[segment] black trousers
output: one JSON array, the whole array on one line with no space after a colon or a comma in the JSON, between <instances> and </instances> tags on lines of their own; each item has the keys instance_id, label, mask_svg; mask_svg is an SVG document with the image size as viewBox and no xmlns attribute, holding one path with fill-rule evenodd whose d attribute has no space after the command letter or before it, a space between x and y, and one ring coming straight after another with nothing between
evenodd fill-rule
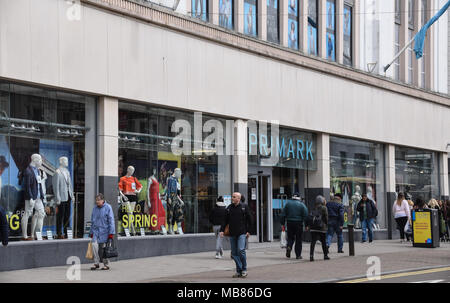
<instances>
[{"instance_id":1,"label":"black trousers","mask_svg":"<svg viewBox=\"0 0 450 303\"><path fill-rule=\"evenodd\" d=\"M405 234L404 229L408 220L408 217L406 216L404 217L400 217L395 219L395 220L397 224L397 228L399 229L400 233L400 237L401 239L405 239ZM409 237L407 237L408 239L409 241Z\"/></svg>"},{"instance_id":2,"label":"black trousers","mask_svg":"<svg viewBox=\"0 0 450 303\"><path fill-rule=\"evenodd\" d=\"M326 256L328 255L328 250L326 242L326 233L322 232L316 232L312 231L311 234L310 257L311 256L315 255L314 254L315 245L317 240L321 240L320 241L322 245L322 249L325 257Z\"/></svg>"},{"instance_id":3,"label":"black trousers","mask_svg":"<svg viewBox=\"0 0 450 303\"><path fill-rule=\"evenodd\" d=\"M61 202L57 207L58 211L56 221L56 225L57 235L59 236L63 235L61 233L62 226L63 227L64 235L67 235L67 228L69 225L71 207L70 204L70 199L69 201Z\"/></svg>"},{"instance_id":4,"label":"black trousers","mask_svg":"<svg viewBox=\"0 0 450 303\"><path fill-rule=\"evenodd\" d=\"M287 246L291 248L292 249L295 242L295 251L296 257L297 257L301 256L302 250L302 241L303 227L303 223L301 222L287 222Z\"/></svg>"}]
</instances>

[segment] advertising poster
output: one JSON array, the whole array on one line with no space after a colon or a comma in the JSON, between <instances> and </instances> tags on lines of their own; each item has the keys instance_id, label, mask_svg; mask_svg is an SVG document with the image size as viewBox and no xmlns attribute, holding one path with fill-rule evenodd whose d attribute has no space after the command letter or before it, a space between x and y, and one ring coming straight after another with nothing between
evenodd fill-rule
<instances>
[{"instance_id":1,"label":"advertising poster","mask_svg":"<svg viewBox=\"0 0 450 303\"><path fill-rule=\"evenodd\" d=\"M307 38L308 44L308 53L313 55L317 55L317 29L311 25L309 23L308 28L308 40Z\"/></svg>"},{"instance_id":2,"label":"advertising poster","mask_svg":"<svg viewBox=\"0 0 450 303\"><path fill-rule=\"evenodd\" d=\"M255 36L257 36L257 32L256 9L256 1L254 0L246 0L244 3L244 33L248 35Z\"/></svg>"},{"instance_id":3,"label":"advertising poster","mask_svg":"<svg viewBox=\"0 0 450 303\"><path fill-rule=\"evenodd\" d=\"M431 226L431 212L417 212L413 211L412 213L413 227L413 238L415 243L427 244L432 243Z\"/></svg>"},{"instance_id":4,"label":"advertising poster","mask_svg":"<svg viewBox=\"0 0 450 303\"><path fill-rule=\"evenodd\" d=\"M232 29L233 29L233 0L219 0L219 25L225 28Z\"/></svg>"},{"instance_id":5,"label":"advertising poster","mask_svg":"<svg viewBox=\"0 0 450 303\"><path fill-rule=\"evenodd\" d=\"M330 33L328 33L326 34L327 44L327 59L334 61L335 61L335 35Z\"/></svg>"},{"instance_id":6,"label":"advertising poster","mask_svg":"<svg viewBox=\"0 0 450 303\"><path fill-rule=\"evenodd\" d=\"M192 0L192 16L196 18L203 19L201 20L206 21L208 20L207 11L207 0Z\"/></svg>"},{"instance_id":7,"label":"advertising poster","mask_svg":"<svg viewBox=\"0 0 450 303\"><path fill-rule=\"evenodd\" d=\"M298 49L298 4L298 0L291 0L289 1L288 12L288 47L294 49Z\"/></svg>"},{"instance_id":8,"label":"advertising poster","mask_svg":"<svg viewBox=\"0 0 450 303\"><path fill-rule=\"evenodd\" d=\"M269 42L278 43L279 41L279 36L278 15L278 0L267 0L267 39Z\"/></svg>"}]
</instances>

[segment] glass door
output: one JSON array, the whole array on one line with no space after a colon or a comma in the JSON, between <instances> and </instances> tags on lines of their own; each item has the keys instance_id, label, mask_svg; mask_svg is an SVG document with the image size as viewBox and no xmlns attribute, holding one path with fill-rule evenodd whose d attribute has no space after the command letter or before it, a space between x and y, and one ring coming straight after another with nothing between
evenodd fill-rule
<instances>
[{"instance_id":1,"label":"glass door","mask_svg":"<svg viewBox=\"0 0 450 303\"><path fill-rule=\"evenodd\" d=\"M248 179L248 203L253 219L253 223L250 232L251 236L249 241L254 242L268 242L273 240L273 224L272 220L273 216L272 211L272 196L271 194L272 190L271 175L259 174L257 175L250 175Z\"/></svg>"}]
</instances>

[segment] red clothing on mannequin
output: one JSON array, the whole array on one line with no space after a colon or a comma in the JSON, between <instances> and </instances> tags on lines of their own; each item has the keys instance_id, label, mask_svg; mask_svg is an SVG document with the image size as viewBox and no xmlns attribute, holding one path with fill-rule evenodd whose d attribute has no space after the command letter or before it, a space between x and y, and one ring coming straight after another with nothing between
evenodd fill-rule
<instances>
[{"instance_id":1,"label":"red clothing on mannequin","mask_svg":"<svg viewBox=\"0 0 450 303\"><path fill-rule=\"evenodd\" d=\"M165 224L166 216L164 207L159 197L159 183L155 178L151 178L152 184L150 185L149 198L151 205L149 212L151 219L152 224L151 225L151 230L155 231L160 229L161 226L165 226ZM156 215L156 219L152 219L152 215ZM153 225L156 220L156 226L153 226Z\"/></svg>"},{"instance_id":2,"label":"red clothing on mannequin","mask_svg":"<svg viewBox=\"0 0 450 303\"><path fill-rule=\"evenodd\" d=\"M126 175L122 177L121 177L119 182L119 186L120 192L121 190L124 195L136 195L135 190L139 190L142 188L142 184L133 176L127 177Z\"/></svg>"}]
</instances>

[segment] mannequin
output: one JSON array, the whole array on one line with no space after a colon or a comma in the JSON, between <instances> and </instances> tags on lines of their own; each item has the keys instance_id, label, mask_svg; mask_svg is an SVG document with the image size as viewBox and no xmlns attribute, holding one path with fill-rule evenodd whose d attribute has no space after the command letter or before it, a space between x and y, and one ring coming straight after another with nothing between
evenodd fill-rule
<instances>
[{"instance_id":1,"label":"mannequin","mask_svg":"<svg viewBox=\"0 0 450 303\"><path fill-rule=\"evenodd\" d=\"M174 172L167 182L166 196L167 206L167 221L169 228L169 233L173 235L173 226L176 221L177 225L177 230L179 234L183 234L182 228L181 224L184 218L183 209L184 203L178 193L180 189L180 185L178 181L181 176L181 168L176 168Z\"/></svg>"},{"instance_id":2,"label":"mannequin","mask_svg":"<svg viewBox=\"0 0 450 303\"><path fill-rule=\"evenodd\" d=\"M44 209L46 214L48 214L50 213L50 209L47 204L46 191L46 186L47 174L40 168L39 170L41 171L42 177L40 182L39 182L41 185L44 197L43 200L43 204L45 205ZM31 235L35 235L35 232L38 219L39 215L38 212L35 212L32 218L31 227Z\"/></svg>"},{"instance_id":3,"label":"mannequin","mask_svg":"<svg viewBox=\"0 0 450 303\"><path fill-rule=\"evenodd\" d=\"M134 220L132 220L133 216L134 209L137 201L137 194L142 190L142 186L140 182L133 175L136 169L132 166L127 167L127 174L120 178L119 185L120 194L124 202L123 207L125 206L128 217L130 227L130 231L135 235L136 233L134 225Z\"/></svg>"},{"instance_id":4,"label":"mannequin","mask_svg":"<svg viewBox=\"0 0 450 303\"><path fill-rule=\"evenodd\" d=\"M38 154L33 154L31 157L31 162L25 170L23 174L24 185L25 209L22 219L21 225L22 229L23 240L33 240L34 234L34 229L30 238L27 234L28 222L29 217L33 214L33 210L36 210L35 229L37 231L42 232L43 221L45 216L44 205L43 201L44 195L41 182L42 180L42 173L39 169L42 164L42 157Z\"/></svg>"},{"instance_id":5,"label":"mannequin","mask_svg":"<svg viewBox=\"0 0 450 303\"><path fill-rule=\"evenodd\" d=\"M359 218L357 217L357 213L356 209L358 204L361 200L362 199L361 190L359 185L356 185L355 188L355 192L351 198L351 202L352 204L351 206L353 219L353 223L355 226L356 227L359 223Z\"/></svg>"},{"instance_id":6,"label":"mannequin","mask_svg":"<svg viewBox=\"0 0 450 303\"><path fill-rule=\"evenodd\" d=\"M59 163L60 165L52 179L54 193L55 197L55 201L57 206L57 217L56 228L59 239L63 239L65 234L67 238L67 227L69 226L70 214L71 207L70 202L74 200L73 190L71 178L70 173L68 169L68 157L59 157ZM61 229L61 225L63 226L63 230L64 234L62 236Z\"/></svg>"},{"instance_id":7,"label":"mannequin","mask_svg":"<svg viewBox=\"0 0 450 303\"><path fill-rule=\"evenodd\" d=\"M148 202L149 214L151 217L155 215L157 224L156 226L151 226L151 230L155 231L160 229L165 236L167 233L165 226L165 221L166 217L165 211L160 198L159 189L159 183L155 176L156 174L156 169L152 169L152 176L148 180L148 187L147 191L148 195Z\"/></svg>"}]
</instances>

